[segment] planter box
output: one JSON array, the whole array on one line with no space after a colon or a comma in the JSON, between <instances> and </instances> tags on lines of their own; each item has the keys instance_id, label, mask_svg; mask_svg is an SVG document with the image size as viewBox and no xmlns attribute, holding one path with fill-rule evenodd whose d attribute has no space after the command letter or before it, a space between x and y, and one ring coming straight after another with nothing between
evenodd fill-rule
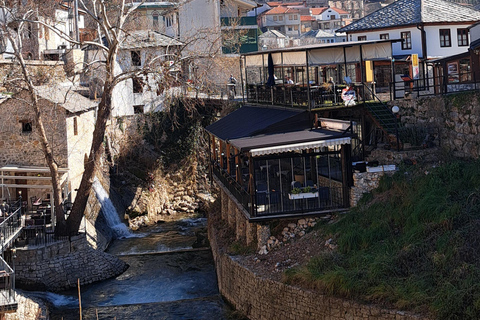
<instances>
[{"instance_id":1,"label":"planter box","mask_svg":"<svg viewBox=\"0 0 480 320\"><path fill-rule=\"evenodd\" d=\"M289 193L289 199L292 200L299 199L314 198L318 197L318 190L317 192L301 193L297 194L293 194Z\"/></svg>"}]
</instances>

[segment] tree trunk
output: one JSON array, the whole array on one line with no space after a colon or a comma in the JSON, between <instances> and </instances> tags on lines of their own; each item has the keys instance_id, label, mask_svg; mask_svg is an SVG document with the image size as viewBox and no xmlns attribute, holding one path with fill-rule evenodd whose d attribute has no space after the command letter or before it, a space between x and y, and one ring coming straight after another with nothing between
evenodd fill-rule
<instances>
[{"instance_id":1,"label":"tree trunk","mask_svg":"<svg viewBox=\"0 0 480 320\"><path fill-rule=\"evenodd\" d=\"M104 150L102 146L104 140L106 125L111 113L111 96L113 88L110 82L105 84L105 89L101 100L98 106L97 118L93 135L93 139L89 157L85 167L80 186L77 193L70 216L67 220L67 231L69 235L74 235L77 233L81 223L95 176L96 170Z\"/></svg>"}]
</instances>

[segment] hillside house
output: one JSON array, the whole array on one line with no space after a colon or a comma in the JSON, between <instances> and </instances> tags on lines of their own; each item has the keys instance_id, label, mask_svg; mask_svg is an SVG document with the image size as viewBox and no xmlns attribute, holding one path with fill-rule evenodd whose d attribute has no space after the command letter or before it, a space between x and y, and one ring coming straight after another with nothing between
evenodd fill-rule
<instances>
[{"instance_id":1,"label":"hillside house","mask_svg":"<svg viewBox=\"0 0 480 320\"><path fill-rule=\"evenodd\" d=\"M324 30L324 31L333 33L337 30L351 23L352 19L350 14L344 10L333 7L326 7L322 8L311 8L310 11L311 15L315 20L317 25L316 29Z\"/></svg>"},{"instance_id":2,"label":"hillside house","mask_svg":"<svg viewBox=\"0 0 480 320\"><path fill-rule=\"evenodd\" d=\"M117 58L117 74L132 72L148 67L148 71L123 81L116 85L113 92L112 105L112 116L116 117L161 110L163 106L164 93L158 88L159 78L165 77L166 72L173 80L181 68L173 63L178 60L181 42L155 31L131 31L121 46ZM85 76L84 82L89 83L93 98L100 97L102 80L102 64L97 68L93 68L95 71ZM87 47L86 52L86 60L90 62L100 60L104 53L95 47Z\"/></svg>"},{"instance_id":3,"label":"hillside house","mask_svg":"<svg viewBox=\"0 0 480 320\"><path fill-rule=\"evenodd\" d=\"M259 45L262 49L282 48L286 47L287 44L285 35L276 30L270 30L266 32L259 36Z\"/></svg>"},{"instance_id":4,"label":"hillside house","mask_svg":"<svg viewBox=\"0 0 480 320\"><path fill-rule=\"evenodd\" d=\"M257 51L257 23L255 17L247 17L247 13L256 7L256 3L250 0L237 0L217 1L195 0L194 1L170 2L151 1L143 2L137 9L141 16L146 17L147 22L145 26L141 23L140 28L146 30L151 30L150 26L155 30L186 43L188 50L199 54L214 53L221 48L224 54L243 52Z\"/></svg>"},{"instance_id":5,"label":"hillside house","mask_svg":"<svg viewBox=\"0 0 480 320\"><path fill-rule=\"evenodd\" d=\"M266 12L262 16L262 29L269 30L276 30L288 36L296 36L300 35L301 31L301 14L300 10L294 7L286 6L277 6Z\"/></svg>"}]
</instances>

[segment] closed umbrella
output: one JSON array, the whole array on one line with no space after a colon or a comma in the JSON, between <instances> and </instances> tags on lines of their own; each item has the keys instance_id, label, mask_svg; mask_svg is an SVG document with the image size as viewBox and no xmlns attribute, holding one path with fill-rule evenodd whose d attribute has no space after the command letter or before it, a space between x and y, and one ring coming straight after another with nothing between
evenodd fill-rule
<instances>
[{"instance_id":1,"label":"closed umbrella","mask_svg":"<svg viewBox=\"0 0 480 320\"><path fill-rule=\"evenodd\" d=\"M275 85L274 68L273 59L271 53L269 53L268 56L268 79L266 85L270 87L274 86Z\"/></svg>"}]
</instances>

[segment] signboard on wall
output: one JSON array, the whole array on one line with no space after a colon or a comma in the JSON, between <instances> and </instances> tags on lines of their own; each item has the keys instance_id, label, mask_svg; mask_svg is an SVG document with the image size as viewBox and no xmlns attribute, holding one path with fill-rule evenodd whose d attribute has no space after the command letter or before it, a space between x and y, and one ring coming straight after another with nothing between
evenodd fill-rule
<instances>
[{"instance_id":1,"label":"signboard on wall","mask_svg":"<svg viewBox=\"0 0 480 320\"><path fill-rule=\"evenodd\" d=\"M418 54L413 54L411 55L412 65L412 79L419 79L419 67Z\"/></svg>"}]
</instances>

